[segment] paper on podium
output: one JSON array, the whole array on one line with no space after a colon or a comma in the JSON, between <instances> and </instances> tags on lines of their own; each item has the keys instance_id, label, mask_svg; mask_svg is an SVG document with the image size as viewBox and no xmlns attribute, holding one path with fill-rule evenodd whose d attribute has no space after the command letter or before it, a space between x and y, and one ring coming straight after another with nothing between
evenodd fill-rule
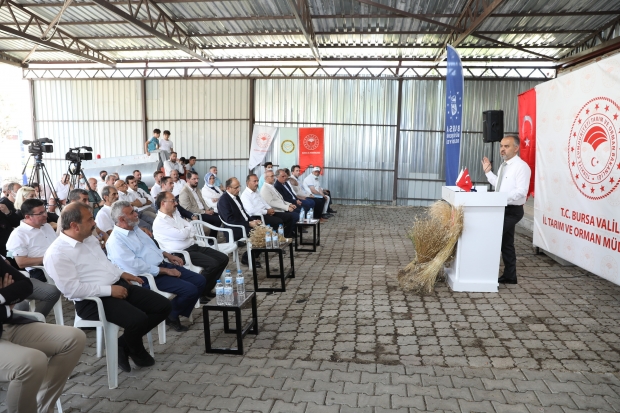
<instances>
[{"instance_id":1,"label":"paper on podium","mask_svg":"<svg viewBox=\"0 0 620 413\"><path fill-rule=\"evenodd\" d=\"M453 291L480 292L498 292L499 265L503 224L504 211L507 204L507 193L495 192L487 192L486 186L477 187L478 192L465 192L455 186L443 186L442 191L442 198L454 206L463 206L464 218L463 234L459 237L455 259L450 268L445 268L448 283Z\"/></svg>"}]
</instances>

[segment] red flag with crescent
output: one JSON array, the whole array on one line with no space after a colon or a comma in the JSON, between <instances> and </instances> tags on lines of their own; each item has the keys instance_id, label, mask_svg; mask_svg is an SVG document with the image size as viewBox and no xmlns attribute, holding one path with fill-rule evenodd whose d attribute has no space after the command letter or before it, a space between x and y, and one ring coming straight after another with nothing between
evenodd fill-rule
<instances>
[{"instance_id":1,"label":"red flag with crescent","mask_svg":"<svg viewBox=\"0 0 620 413\"><path fill-rule=\"evenodd\" d=\"M531 170L530 187L529 185L528 196L534 196L535 169L536 153L536 93L535 89L531 89L518 96L518 116L519 126L520 148L520 156L529 166Z\"/></svg>"}]
</instances>

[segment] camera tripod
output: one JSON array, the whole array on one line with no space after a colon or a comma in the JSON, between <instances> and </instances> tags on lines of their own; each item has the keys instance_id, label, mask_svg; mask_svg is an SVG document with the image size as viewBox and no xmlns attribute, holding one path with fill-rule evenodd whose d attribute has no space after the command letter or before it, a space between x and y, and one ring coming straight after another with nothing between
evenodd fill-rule
<instances>
[{"instance_id":1,"label":"camera tripod","mask_svg":"<svg viewBox=\"0 0 620 413\"><path fill-rule=\"evenodd\" d=\"M80 188L90 192L92 189L81 167L81 162L71 162L68 167L66 174L70 175L70 182L69 180L70 188L76 189ZM84 183L80 182L80 178L84 178Z\"/></svg>"},{"instance_id":2,"label":"camera tripod","mask_svg":"<svg viewBox=\"0 0 620 413\"><path fill-rule=\"evenodd\" d=\"M33 155L31 154L26 163L22 172L23 176L30 160L34 155L35 163L28 181L28 186L33 186L35 183L39 185L39 199L45 202L46 207L50 206L49 199L52 198L55 200L55 205L59 210L62 210L62 206L57 194L55 188L45 165L42 161L42 154L37 154ZM48 198L46 188L49 188L50 195Z\"/></svg>"}]
</instances>

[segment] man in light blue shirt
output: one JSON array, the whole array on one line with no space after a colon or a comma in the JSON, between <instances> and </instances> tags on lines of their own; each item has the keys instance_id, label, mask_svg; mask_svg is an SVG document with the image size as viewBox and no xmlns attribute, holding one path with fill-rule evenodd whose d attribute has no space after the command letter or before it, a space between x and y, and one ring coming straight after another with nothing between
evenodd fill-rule
<instances>
[{"instance_id":1,"label":"man in light blue shirt","mask_svg":"<svg viewBox=\"0 0 620 413\"><path fill-rule=\"evenodd\" d=\"M206 286L206 282L204 277L183 267L183 260L159 249L153 240L137 227L139 220L136 212L128 201L118 201L112 206L111 215L115 225L106 245L107 254L110 261L127 273L137 276L148 273L153 276L158 289L176 295L172 302L172 310L167 320L167 324L177 331L186 331L189 329L180 323L179 314L189 318L191 312ZM147 279L143 278L147 287L148 285ZM164 258L168 259L170 263L164 262Z\"/></svg>"}]
</instances>

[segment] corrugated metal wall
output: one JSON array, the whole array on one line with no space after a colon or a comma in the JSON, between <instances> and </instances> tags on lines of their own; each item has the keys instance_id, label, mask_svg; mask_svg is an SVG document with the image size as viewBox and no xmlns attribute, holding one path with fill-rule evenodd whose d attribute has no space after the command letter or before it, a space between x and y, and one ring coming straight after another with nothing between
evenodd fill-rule
<instances>
[{"instance_id":1,"label":"corrugated metal wall","mask_svg":"<svg viewBox=\"0 0 620 413\"><path fill-rule=\"evenodd\" d=\"M321 126L325 127L325 169L323 186L330 189L339 203L363 203L388 204L392 202L397 114L397 100L398 85L396 81L373 79L366 80L302 79L256 79L255 120L257 124L294 127ZM277 164L277 151L269 155Z\"/></svg>"},{"instance_id":2,"label":"corrugated metal wall","mask_svg":"<svg viewBox=\"0 0 620 413\"><path fill-rule=\"evenodd\" d=\"M397 133L398 81L378 79L240 79L232 80L192 79L146 79L145 84L147 129L170 129L175 147L181 156L193 155L199 157L198 170L203 174L211 164L217 164L221 179L236 175L243 184L247 172L250 126L250 82L254 82L254 117L257 124L298 127L322 125L325 129L325 165L324 186L329 188L339 203L392 204ZM37 136L55 139L55 152L44 158L54 181L68 168L63 156L69 147L89 145L104 158L143 152L141 80L36 80L34 84ZM426 205L439 197L444 177L443 140L445 90L443 80L405 80L402 89L400 138L398 166L397 203L401 205ZM505 110L505 131L517 131L517 94L536 86L537 81L466 80L461 165L468 167L475 182L485 182L479 158L490 153L490 145L482 143L482 111L494 109ZM278 164L276 151L266 159ZM494 157L499 160L497 144Z\"/></svg>"},{"instance_id":3,"label":"corrugated metal wall","mask_svg":"<svg viewBox=\"0 0 620 413\"><path fill-rule=\"evenodd\" d=\"M120 156L142 152L142 108L140 88L140 80L39 80L34 82L35 131L38 138L48 137L54 140L54 152L43 156L43 160L54 183L59 180L62 173L66 172L68 165L64 158L68 149L84 145L93 147L93 157L99 154L103 157Z\"/></svg>"}]
</instances>

